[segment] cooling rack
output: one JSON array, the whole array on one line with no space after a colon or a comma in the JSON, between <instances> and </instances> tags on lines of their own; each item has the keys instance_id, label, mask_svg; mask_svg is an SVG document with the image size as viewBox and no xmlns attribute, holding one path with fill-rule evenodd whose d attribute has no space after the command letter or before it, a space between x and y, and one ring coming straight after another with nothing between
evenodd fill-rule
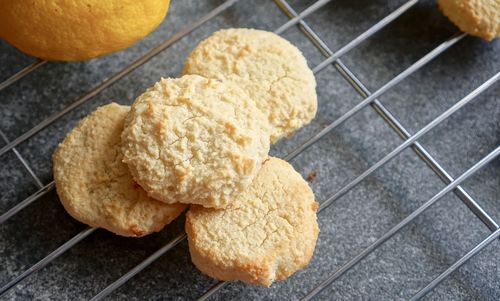
<instances>
[{"instance_id":1,"label":"cooling rack","mask_svg":"<svg viewBox=\"0 0 500 301\"><path fill-rule=\"evenodd\" d=\"M333 131L339 128L366 108L371 108L401 139L401 143L338 190L325 199L320 199L319 216L328 213L324 210L342 197L404 151L411 150L446 186L398 222L382 235L368 244L362 251L357 253L320 281L309 291L297 297L303 300L309 300L314 298L424 213L430 207L441 200L445 195L452 193L458 197L477 218L489 229L490 233L472 248L436 275L434 279L416 291L410 300L418 300L425 296L469 260L497 239L500 235L499 223L460 185L466 180L497 158L500 153L500 145L493 149L486 155L472 164L466 171L454 177L436 160L420 141L427 133L441 125L447 119L470 103L500 80L500 71L485 81L480 83L464 97L456 100L454 104L415 132L411 133L378 99L433 60L466 37L466 33L457 33L444 41L374 91L370 91L352 71L342 62L341 57L355 49L372 36L392 23L416 5L420 1L414 0L405 2L353 39L337 50L332 51L320 36L306 21L331 1L327 0L318 0L298 14L287 0L275 0L276 8L282 11L289 17L288 21L274 31L278 34L282 34L293 27L297 27L300 31L320 52L325 58L312 69L317 75L331 65L341 75L363 99L345 113L317 131L283 156L284 160L291 161L303 153ZM16 148L61 118L108 88L198 28L230 8L238 4L238 0L227 0L188 26L182 29L158 46L153 48L118 72L98 84L92 89L61 110L50 116L10 141L2 130L0 135L5 143L0 149L0 156L12 153L31 177L38 190L0 215L0 225L54 189L54 181L44 184L37 176L27 161ZM30 267L5 283L0 283L0 295L4 294L21 282L45 267L57 258L96 231L96 228L86 228ZM174 248L187 238L183 231L167 242L160 248L95 295L91 300L100 300L112 293L162 256ZM0 92L46 64L44 60L37 60L0 83ZM194 299L206 300L217 295L229 282L217 282L200 296L190 296Z\"/></svg>"}]
</instances>

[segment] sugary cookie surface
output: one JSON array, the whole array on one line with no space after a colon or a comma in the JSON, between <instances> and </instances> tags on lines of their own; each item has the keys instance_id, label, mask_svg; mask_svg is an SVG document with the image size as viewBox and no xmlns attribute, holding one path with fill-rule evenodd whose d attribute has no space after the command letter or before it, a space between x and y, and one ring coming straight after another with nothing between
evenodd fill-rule
<instances>
[{"instance_id":1,"label":"sugary cookie surface","mask_svg":"<svg viewBox=\"0 0 500 301\"><path fill-rule=\"evenodd\" d=\"M120 135L122 131L125 117L129 111L129 107L112 103L99 108L81 121L66 137L58 147L53 156L53 169L56 186L61 201L68 213L78 220L91 226L104 228L119 235L138 237L161 230L164 226L180 215L186 206L182 204L166 204L148 197L145 191L134 181L122 159Z\"/></svg>"},{"instance_id":2,"label":"sugary cookie surface","mask_svg":"<svg viewBox=\"0 0 500 301\"><path fill-rule=\"evenodd\" d=\"M210 79L195 75L187 75L177 79L163 79L137 98L126 121L126 126L122 135L122 147L124 154L124 159L136 180L152 197L168 203L194 203L209 207L222 208L227 207L232 200L234 194L239 194L251 184L269 150L269 131L263 115L256 108L254 103L245 92L233 83Z\"/></svg>"},{"instance_id":3,"label":"sugary cookie surface","mask_svg":"<svg viewBox=\"0 0 500 301\"><path fill-rule=\"evenodd\" d=\"M296 130L307 124L314 118L317 109L316 82L314 76L301 52L288 41L273 33L254 29L237 28L217 31L198 45L186 59L183 74L198 74L206 77L231 80L244 89L256 103L258 108L266 115L271 128L271 143L291 134Z\"/></svg>"},{"instance_id":4,"label":"sugary cookie surface","mask_svg":"<svg viewBox=\"0 0 500 301\"><path fill-rule=\"evenodd\" d=\"M283 280L309 263L314 250L319 231L316 216L317 205L312 191L305 180L286 162L276 158L268 158L253 183L245 192L238 196L240 205L223 210L211 209L193 205L187 214L186 227L192 261L203 273L221 280L239 280L249 283L269 286L274 280Z\"/></svg>"}]
</instances>

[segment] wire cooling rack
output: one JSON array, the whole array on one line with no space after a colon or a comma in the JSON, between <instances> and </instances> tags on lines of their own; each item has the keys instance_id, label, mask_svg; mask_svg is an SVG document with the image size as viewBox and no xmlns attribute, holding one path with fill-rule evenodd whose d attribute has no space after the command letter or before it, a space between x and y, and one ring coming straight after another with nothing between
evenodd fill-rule
<instances>
[{"instance_id":1,"label":"wire cooling rack","mask_svg":"<svg viewBox=\"0 0 500 301\"><path fill-rule=\"evenodd\" d=\"M417 4L417 0L407 1L368 29L337 50L333 52L314 30L306 23L305 19L324 7L330 0L320 0L314 3L298 14L286 0L276 0L277 7L289 17L289 21L274 31L280 35L295 25L324 56L324 60L313 68L313 72L317 74L332 65L363 99L352 108L307 139L282 158L288 161L293 159L367 107L371 107L402 139L402 143L328 198L320 200L319 215L325 214L324 210L380 168L404 151L410 149L437 175L446 186L363 250L342 265L321 281L311 290L299 298L309 301L372 253L444 196L452 191L477 217L490 230L490 234L414 294L411 300L418 300L427 294L466 262L498 238L500 234L498 223L467 192L460 184L500 155L499 145L455 179L447 171L426 149L418 140L500 80L500 72L493 75L415 133L410 133L390 111L377 99L435 58L466 37L465 33L458 33L443 42L398 74L375 91L369 91L345 64L341 61L341 57L390 24ZM0 130L0 135L6 144L0 150L0 156L12 152L32 178L39 190L0 215L0 225L34 202L54 189L54 181L44 185L21 154L16 148L62 117L109 87L196 29L238 3L238 0L230 0L224 2L195 22L176 33L171 37L104 81L63 109L45 119L11 141ZM47 266L54 260L93 233L96 228L86 228L29 268L6 283L0 283L0 295L4 294L28 277ZM107 296L150 265L156 260L186 239L185 233L181 233L99 292L92 300L100 300ZM46 64L46 61L38 60L0 83L0 92L32 72ZM202 295L191 297L205 300L215 295L229 283L219 281Z\"/></svg>"}]
</instances>

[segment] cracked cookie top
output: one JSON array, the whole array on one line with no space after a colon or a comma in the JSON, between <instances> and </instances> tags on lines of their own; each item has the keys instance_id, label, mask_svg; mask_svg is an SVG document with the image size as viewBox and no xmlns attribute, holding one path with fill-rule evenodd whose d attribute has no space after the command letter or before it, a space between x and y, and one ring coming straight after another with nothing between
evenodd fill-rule
<instances>
[{"instance_id":1,"label":"cracked cookie top","mask_svg":"<svg viewBox=\"0 0 500 301\"><path fill-rule=\"evenodd\" d=\"M122 147L124 159L136 181L153 197L167 203L181 202L199 204L206 207L225 208L234 200L233 195L240 193L251 184L269 150L269 131L265 118L245 92L232 82L210 79L196 75L186 75L177 79L162 79L136 99L126 120L126 125L122 135Z\"/></svg>"},{"instance_id":2,"label":"cracked cookie top","mask_svg":"<svg viewBox=\"0 0 500 301\"><path fill-rule=\"evenodd\" d=\"M183 74L197 74L211 78L226 79L233 81L243 88L256 103L257 107L266 115L271 128L271 143L291 134L296 130L308 123L314 118L317 108L316 83L315 78L300 50L289 42L274 33L253 29L238 28L217 31L198 45L189 56L185 62Z\"/></svg>"},{"instance_id":3,"label":"cracked cookie top","mask_svg":"<svg viewBox=\"0 0 500 301\"><path fill-rule=\"evenodd\" d=\"M123 236L140 237L160 230L178 216L187 206L182 204L166 204L150 198L147 194L132 178L126 165L122 161L122 154L120 148L120 135L122 131L125 117L129 111L129 107L112 103L101 107L85 118L69 133L58 147L53 156L53 169L56 188L61 201L68 213L78 220L93 227L100 227Z\"/></svg>"},{"instance_id":4,"label":"cracked cookie top","mask_svg":"<svg viewBox=\"0 0 500 301\"><path fill-rule=\"evenodd\" d=\"M314 250L319 231L316 216L317 207L312 190L304 179L295 171L291 165L280 159L270 157L264 164L250 187L238 196L234 206L223 210L204 208L200 206L192 206L186 215L186 229L192 261L203 273L220 280L239 280L249 283L269 286L274 280L283 280L309 263Z\"/></svg>"}]
</instances>

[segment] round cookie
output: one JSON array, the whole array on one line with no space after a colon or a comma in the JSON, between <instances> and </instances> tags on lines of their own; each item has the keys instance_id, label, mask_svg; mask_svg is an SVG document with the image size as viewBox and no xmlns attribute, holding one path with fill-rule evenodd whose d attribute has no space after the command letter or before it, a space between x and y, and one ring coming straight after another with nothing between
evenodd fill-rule
<instances>
[{"instance_id":1,"label":"round cookie","mask_svg":"<svg viewBox=\"0 0 500 301\"><path fill-rule=\"evenodd\" d=\"M182 204L166 204L148 197L146 192L137 184L133 180L126 165L122 161L122 156L120 148L120 136L129 107L112 103L101 107L82 120L65 138L53 155L53 170L56 187L62 203L67 212L76 219L93 227L100 227L123 236L140 237L160 230L182 213L187 206Z\"/></svg>"},{"instance_id":2,"label":"round cookie","mask_svg":"<svg viewBox=\"0 0 500 301\"><path fill-rule=\"evenodd\" d=\"M283 280L308 264L313 254L319 232L316 216L317 205L312 191L305 180L285 161L270 157L265 163L249 189L237 197L234 207L221 210L192 206L186 215L186 229L192 261L199 270L211 277L227 281L238 280L248 283L269 286L276 280Z\"/></svg>"},{"instance_id":3,"label":"round cookie","mask_svg":"<svg viewBox=\"0 0 500 301\"><path fill-rule=\"evenodd\" d=\"M446 16L463 31L475 36L477 36L489 41L500 36L500 0L439 0L438 4L442 12Z\"/></svg>"},{"instance_id":4,"label":"round cookie","mask_svg":"<svg viewBox=\"0 0 500 301\"><path fill-rule=\"evenodd\" d=\"M273 33L260 30L240 28L221 30L216 32L199 44L192 52L186 60L183 71L184 74L197 74L211 78L228 79L235 82L246 91L256 103L258 108L266 115L271 126L271 143L291 134L296 130L310 122L315 116L317 109L316 83L315 78L300 50L284 39Z\"/></svg>"},{"instance_id":5,"label":"round cookie","mask_svg":"<svg viewBox=\"0 0 500 301\"><path fill-rule=\"evenodd\" d=\"M269 132L265 118L245 92L233 83L213 79L209 79L196 75L187 75L177 79L162 79L135 100L126 121L126 126L122 135L122 147L124 159L136 181L153 197L167 203L195 203L206 207L221 208L227 207L232 199L232 195L240 193L249 186L257 173L269 150Z\"/></svg>"}]
</instances>

